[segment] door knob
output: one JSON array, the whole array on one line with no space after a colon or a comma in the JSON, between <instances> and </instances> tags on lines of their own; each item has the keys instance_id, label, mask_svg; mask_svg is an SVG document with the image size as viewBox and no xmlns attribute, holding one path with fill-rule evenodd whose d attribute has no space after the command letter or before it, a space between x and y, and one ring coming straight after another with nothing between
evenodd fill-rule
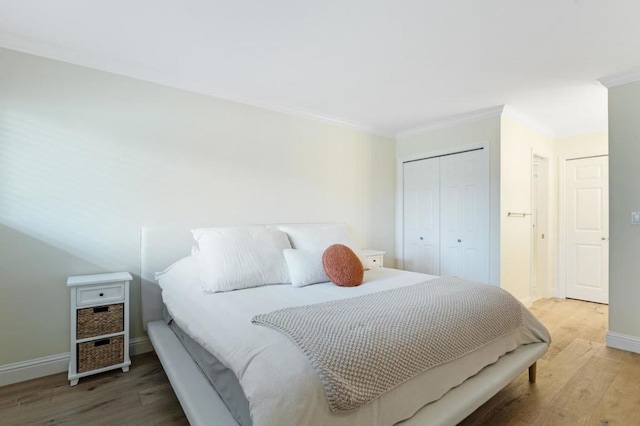
<instances>
[{"instance_id":1,"label":"door knob","mask_svg":"<svg viewBox=\"0 0 640 426\"><path fill-rule=\"evenodd\" d=\"M600 238L604 241L606 240L606 237L604 237Z\"/></svg>"},{"instance_id":2,"label":"door knob","mask_svg":"<svg viewBox=\"0 0 640 426\"><path fill-rule=\"evenodd\" d=\"M423 240L423 237L420 237L420 240Z\"/></svg>"}]
</instances>

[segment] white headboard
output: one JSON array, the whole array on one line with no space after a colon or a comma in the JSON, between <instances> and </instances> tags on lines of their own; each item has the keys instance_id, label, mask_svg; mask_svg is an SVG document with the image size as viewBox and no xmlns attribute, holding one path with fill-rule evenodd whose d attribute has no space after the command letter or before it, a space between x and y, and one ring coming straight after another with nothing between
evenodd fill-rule
<instances>
[{"instance_id":1,"label":"white headboard","mask_svg":"<svg viewBox=\"0 0 640 426\"><path fill-rule=\"evenodd\" d=\"M142 319L145 330L147 322L163 319L163 305L160 287L155 279L155 273L163 270L181 258L190 255L194 242L191 231L195 227L141 227L141 289ZM287 225L310 226L337 225L337 223L301 223ZM266 225L270 227L279 225Z\"/></svg>"}]
</instances>

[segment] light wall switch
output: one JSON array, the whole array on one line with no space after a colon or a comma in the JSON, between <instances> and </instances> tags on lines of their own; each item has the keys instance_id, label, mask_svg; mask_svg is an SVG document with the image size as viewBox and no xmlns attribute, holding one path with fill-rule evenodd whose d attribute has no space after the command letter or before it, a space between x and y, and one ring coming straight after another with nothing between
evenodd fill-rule
<instances>
[{"instance_id":1,"label":"light wall switch","mask_svg":"<svg viewBox=\"0 0 640 426\"><path fill-rule=\"evenodd\" d=\"M640 212L636 211L631 213L631 224L634 225L640 225Z\"/></svg>"}]
</instances>

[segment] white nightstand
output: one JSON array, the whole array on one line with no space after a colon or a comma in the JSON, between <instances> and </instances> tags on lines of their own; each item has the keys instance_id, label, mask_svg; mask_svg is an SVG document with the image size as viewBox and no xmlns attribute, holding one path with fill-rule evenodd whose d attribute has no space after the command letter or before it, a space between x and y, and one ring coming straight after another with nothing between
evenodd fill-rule
<instances>
[{"instance_id":1,"label":"white nightstand","mask_svg":"<svg viewBox=\"0 0 640 426\"><path fill-rule=\"evenodd\" d=\"M365 269L370 269L384 266L384 254L387 253L383 251L371 250L362 250L361 252L364 258L364 265Z\"/></svg>"},{"instance_id":2,"label":"white nightstand","mask_svg":"<svg viewBox=\"0 0 640 426\"><path fill-rule=\"evenodd\" d=\"M129 355L129 286L132 276L126 272L112 273L69 277L67 283L71 290L71 351L68 376L71 386L78 385L79 378L122 367L123 372L127 372L131 363Z\"/></svg>"}]
</instances>

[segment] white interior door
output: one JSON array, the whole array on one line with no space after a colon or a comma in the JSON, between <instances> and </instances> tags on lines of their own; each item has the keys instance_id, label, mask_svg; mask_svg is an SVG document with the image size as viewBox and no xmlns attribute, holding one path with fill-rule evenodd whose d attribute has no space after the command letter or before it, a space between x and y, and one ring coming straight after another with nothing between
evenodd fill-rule
<instances>
[{"instance_id":1,"label":"white interior door","mask_svg":"<svg viewBox=\"0 0 640 426\"><path fill-rule=\"evenodd\" d=\"M566 161L566 195L567 211L566 260L566 297L608 304L609 219L608 196L608 156L594 157Z\"/></svg>"},{"instance_id":2,"label":"white interior door","mask_svg":"<svg viewBox=\"0 0 640 426\"><path fill-rule=\"evenodd\" d=\"M440 275L440 166L439 157L422 160L404 163L403 167L404 191L403 199L404 223L404 270Z\"/></svg>"},{"instance_id":3,"label":"white interior door","mask_svg":"<svg viewBox=\"0 0 640 426\"><path fill-rule=\"evenodd\" d=\"M441 157L440 169L441 199L441 234L440 275L453 275L462 278L485 283L489 283L489 166L486 150L475 150Z\"/></svg>"}]
</instances>

